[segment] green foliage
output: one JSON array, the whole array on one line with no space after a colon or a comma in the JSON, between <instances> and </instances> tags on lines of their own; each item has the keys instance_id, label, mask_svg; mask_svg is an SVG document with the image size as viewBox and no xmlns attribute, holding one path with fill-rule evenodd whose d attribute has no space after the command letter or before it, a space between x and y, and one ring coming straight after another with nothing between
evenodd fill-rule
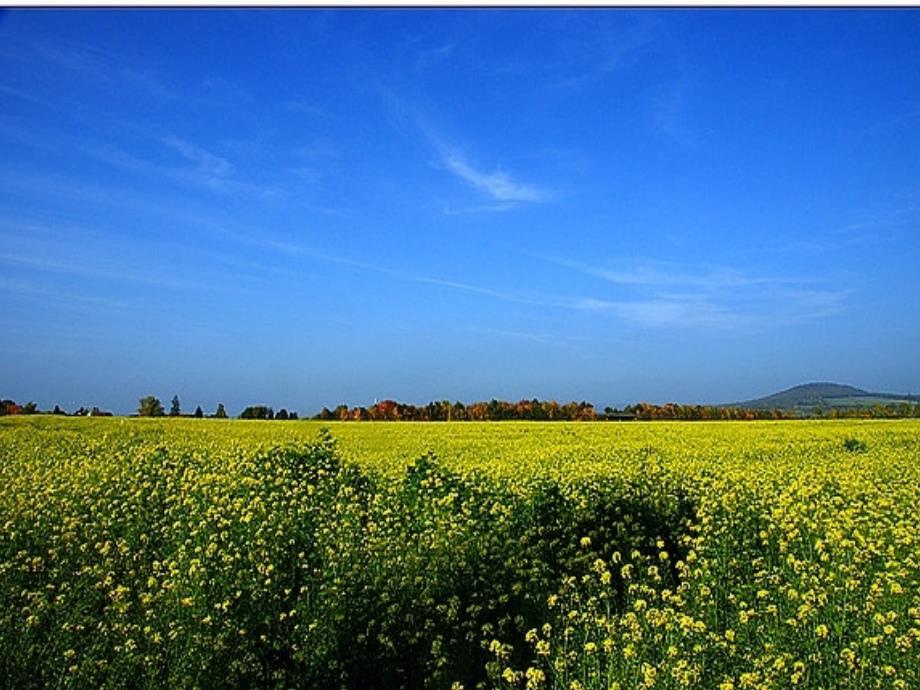
<instances>
[{"instance_id":1,"label":"green foliage","mask_svg":"<svg viewBox=\"0 0 920 690\"><path fill-rule=\"evenodd\" d=\"M247 406L241 413L239 418L248 420L259 419L269 420L274 419L274 414L272 408L264 405Z\"/></svg>"},{"instance_id":2,"label":"green foliage","mask_svg":"<svg viewBox=\"0 0 920 690\"><path fill-rule=\"evenodd\" d=\"M138 407L138 415L144 417L158 417L164 415L164 409L162 403L154 396L150 395L140 399Z\"/></svg>"},{"instance_id":3,"label":"green foliage","mask_svg":"<svg viewBox=\"0 0 920 690\"><path fill-rule=\"evenodd\" d=\"M843 445L844 449L849 452L858 453L863 453L867 451L868 447L866 443L856 438L849 437L844 440Z\"/></svg>"}]
</instances>

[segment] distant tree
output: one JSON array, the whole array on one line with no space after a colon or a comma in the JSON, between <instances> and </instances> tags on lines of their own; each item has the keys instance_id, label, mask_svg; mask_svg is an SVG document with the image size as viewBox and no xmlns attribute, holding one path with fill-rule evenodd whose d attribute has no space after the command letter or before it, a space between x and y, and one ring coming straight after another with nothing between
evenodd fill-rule
<instances>
[{"instance_id":1,"label":"distant tree","mask_svg":"<svg viewBox=\"0 0 920 690\"><path fill-rule=\"evenodd\" d=\"M90 416L114 416L111 412L103 410L97 406L93 406L91 410L87 413L89 417Z\"/></svg>"},{"instance_id":2,"label":"distant tree","mask_svg":"<svg viewBox=\"0 0 920 690\"><path fill-rule=\"evenodd\" d=\"M251 419L270 420L274 418L274 414L272 408L264 405L247 406L240 414L240 419Z\"/></svg>"},{"instance_id":3,"label":"distant tree","mask_svg":"<svg viewBox=\"0 0 920 690\"><path fill-rule=\"evenodd\" d=\"M21 407L11 399L5 399L0 402L0 416L9 415L16 415L21 413Z\"/></svg>"},{"instance_id":4,"label":"distant tree","mask_svg":"<svg viewBox=\"0 0 920 690\"><path fill-rule=\"evenodd\" d=\"M172 400L170 409L169 416L175 417L181 415L181 410L180 403L178 395L175 395Z\"/></svg>"},{"instance_id":5,"label":"distant tree","mask_svg":"<svg viewBox=\"0 0 920 690\"><path fill-rule=\"evenodd\" d=\"M467 419L467 410L464 404L457 400L453 405L449 414L448 421L461 420Z\"/></svg>"},{"instance_id":6,"label":"distant tree","mask_svg":"<svg viewBox=\"0 0 920 690\"><path fill-rule=\"evenodd\" d=\"M53 415L63 415L67 414L58 406L60 405L55 405L55 406L52 412Z\"/></svg>"},{"instance_id":7,"label":"distant tree","mask_svg":"<svg viewBox=\"0 0 920 690\"><path fill-rule=\"evenodd\" d=\"M204 414L202 409L200 405L198 405L194 413L194 417L199 419L204 417Z\"/></svg>"},{"instance_id":8,"label":"distant tree","mask_svg":"<svg viewBox=\"0 0 920 690\"><path fill-rule=\"evenodd\" d=\"M21 414L29 415L38 414L38 409L37 405L34 401L30 401L23 405L21 410Z\"/></svg>"},{"instance_id":9,"label":"distant tree","mask_svg":"<svg viewBox=\"0 0 920 690\"><path fill-rule=\"evenodd\" d=\"M225 408L223 403L218 403L214 416L216 418L220 419L224 419L228 418Z\"/></svg>"},{"instance_id":10,"label":"distant tree","mask_svg":"<svg viewBox=\"0 0 920 690\"><path fill-rule=\"evenodd\" d=\"M540 400L535 398L530 401L530 413L532 419L542 421L548 419L548 413L543 404Z\"/></svg>"},{"instance_id":11,"label":"distant tree","mask_svg":"<svg viewBox=\"0 0 920 690\"><path fill-rule=\"evenodd\" d=\"M160 401L156 397L151 395L140 399L138 409L138 415L145 417L156 417L164 415L164 409Z\"/></svg>"},{"instance_id":12,"label":"distant tree","mask_svg":"<svg viewBox=\"0 0 920 690\"><path fill-rule=\"evenodd\" d=\"M503 406L501 402L493 398L487 403L486 410L486 420L497 421L502 419Z\"/></svg>"},{"instance_id":13,"label":"distant tree","mask_svg":"<svg viewBox=\"0 0 920 690\"><path fill-rule=\"evenodd\" d=\"M82 406L81 406L74 412L74 416L86 416L89 414L89 410L86 408ZM162 410L161 413L162 415Z\"/></svg>"},{"instance_id":14,"label":"distant tree","mask_svg":"<svg viewBox=\"0 0 920 690\"><path fill-rule=\"evenodd\" d=\"M281 420L285 421L289 419L289 414L285 408L281 408L275 416L274 418L277 420Z\"/></svg>"},{"instance_id":15,"label":"distant tree","mask_svg":"<svg viewBox=\"0 0 920 690\"><path fill-rule=\"evenodd\" d=\"M393 400L381 400L367 410L370 419L375 420L390 420L392 421L399 420L402 416L399 409L399 404ZM360 412L358 418L361 417Z\"/></svg>"},{"instance_id":16,"label":"distant tree","mask_svg":"<svg viewBox=\"0 0 920 690\"><path fill-rule=\"evenodd\" d=\"M297 412L292 410L289 414L289 419L292 420L298 420L299 416Z\"/></svg>"},{"instance_id":17,"label":"distant tree","mask_svg":"<svg viewBox=\"0 0 920 690\"><path fill-rule=\"evenodd\" d=\"M475 402L467 406L467 418L474 421L482 421L488 419L487 414L487 404L483 402Z\"/></svg>"}]
</instances>

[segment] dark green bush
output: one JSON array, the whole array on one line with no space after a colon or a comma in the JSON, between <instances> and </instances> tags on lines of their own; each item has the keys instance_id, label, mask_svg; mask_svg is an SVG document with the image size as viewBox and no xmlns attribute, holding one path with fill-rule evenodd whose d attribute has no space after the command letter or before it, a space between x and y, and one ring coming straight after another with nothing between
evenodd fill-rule
<instances>
[{"instance_id":1,"label":"dark green bush","mask_svg":"<svg viewBox=\"0 0 920 690\"><path fill-rule=\"evenodd\" d=\"M867 451L868 447L866 443L856 438L848 437L843 444L844 449L849 452L856 453L862 453Z\"/></svg>"}]
</instances>

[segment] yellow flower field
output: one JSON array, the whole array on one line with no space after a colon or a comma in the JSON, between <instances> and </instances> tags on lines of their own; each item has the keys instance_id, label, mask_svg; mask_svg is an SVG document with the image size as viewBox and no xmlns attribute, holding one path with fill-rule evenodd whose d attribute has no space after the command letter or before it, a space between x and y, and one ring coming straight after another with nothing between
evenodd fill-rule
<instances>
[{"instance_id":1,"label":"yellow flower field","mask_svg":"<svg viewBox=\"0 0 920 690\"><path fill-rule=\"evenodd\" d=\"M76 687L478 688L763 688L918 688L920 677L920 420L673 423L330 423L202 420L22 417L0 419L0 685L11 688Z\"/></svg>"}]
</instances>

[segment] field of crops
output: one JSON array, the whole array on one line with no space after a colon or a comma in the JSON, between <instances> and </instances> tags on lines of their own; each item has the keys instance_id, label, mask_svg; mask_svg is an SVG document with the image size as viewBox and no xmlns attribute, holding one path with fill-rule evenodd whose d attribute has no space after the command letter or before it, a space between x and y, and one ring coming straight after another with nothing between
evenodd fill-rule
<instances>
[{"instance_id":1,"label":"field of crops","mask_svg":"<svg viewBox=\"0 0 920 690\"><path fill-rule=\"evenodd\" d=\"M461 688L647 689L654 688L869 688L916 689L920 678L920 421L814 421L746 423L339 423L269 422L22 417L0 419L0 685L10 688Z\"/></svg>"}]
</instances>

